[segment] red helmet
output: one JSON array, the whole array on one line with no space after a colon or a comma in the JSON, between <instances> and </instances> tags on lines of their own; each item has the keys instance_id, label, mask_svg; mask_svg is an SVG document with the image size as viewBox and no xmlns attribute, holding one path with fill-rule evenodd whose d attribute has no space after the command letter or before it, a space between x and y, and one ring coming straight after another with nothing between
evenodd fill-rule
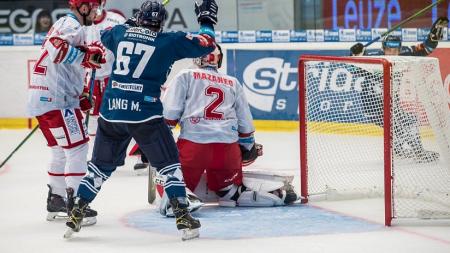
<instances>
[{"instance_id":1,"label":"red helmet","mask_svg":"<svg viewBox=\"0 0 450 253\"><path fill-rule=\"evenodd\" d=\"M78 8L79 7L84 3L91 4L97 4L97 5L101 2L98 0L69 0L69 6Z\"/></svg>"},{"instance_id":2,"label":"red helmet","mask_svg":"<svg viewBox=\"0 0 450 253\"><path fill-rule=\"evenodd\" d=\"M216 43L216 47L214 51L209 54L203 56L198 58L193 58L194 63L200 67L211 67L220 68L222 64L223 53L221 48L219 44Z\"/></svg>"}]
</instances>

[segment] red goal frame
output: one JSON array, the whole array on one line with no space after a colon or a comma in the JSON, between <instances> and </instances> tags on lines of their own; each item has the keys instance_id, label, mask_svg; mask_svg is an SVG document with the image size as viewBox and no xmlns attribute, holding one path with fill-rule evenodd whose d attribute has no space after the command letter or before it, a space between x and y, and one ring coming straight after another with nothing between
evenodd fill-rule
<instances>
[{"instance_id":1,"label":"red goal frame","mask_svg":"<svg viewBox=\"0 0 450 253\"><path fill-rule=\"evenodd\" d=\"M383 66L383 103L384 113L383 117L384 125L383 135L384 141L384 191L385 213L385 225L390 226L393 218L392 195L392 187L394 178L392 176L392 154L391 117L391 97L390 93L391 85L391 73L392 65L388 60L381 58L355 57L325 56L313 55L304 55L299 58L298 65L299 81L299 96L300 150L300 173L301 189L302 203L308 203L308 172L307 149L307 137L306 133L307 127L306 115L307 111L306 104L306 78L304 70L306 62L313 61L320 61L346 63L374 64Z\"/></svg>"}]
</instances>

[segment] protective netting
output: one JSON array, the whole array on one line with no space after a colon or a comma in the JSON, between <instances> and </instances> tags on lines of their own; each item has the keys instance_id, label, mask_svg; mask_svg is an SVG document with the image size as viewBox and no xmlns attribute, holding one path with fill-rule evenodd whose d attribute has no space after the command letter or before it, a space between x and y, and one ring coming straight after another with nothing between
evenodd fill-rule
<instances>
[{"instance_id":1,"label":"protective netting","mask_svg":"<svg viewBox=\"0 0 450 253\"><path fill-rule=\"evenodd\" d=\"M339 61L320 60L314 61L305 61L304 69L306 94L306 126L307 146L300 149L307 149L308 191L310 197L315 196L328 199L346 199L384 196L384 129L383 118L385 110L390 110L392 138L391 146L392 172L392 203L393 217L412 218L450 218L450 113L440 73L438 60L430 57L385 57L392 65L390 79L391 88L389 92L391 100L391 108L383 108L383 96L384 92L383 77L387 74L382 64L367 64L361 57L361 62L354 63L346 62L344 57Z\"/></svg>"}]
</instances>

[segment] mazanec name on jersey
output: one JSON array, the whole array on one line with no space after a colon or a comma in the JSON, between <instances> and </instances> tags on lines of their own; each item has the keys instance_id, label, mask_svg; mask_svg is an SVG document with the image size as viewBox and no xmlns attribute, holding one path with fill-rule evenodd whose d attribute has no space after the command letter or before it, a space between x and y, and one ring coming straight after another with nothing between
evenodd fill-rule
<instances>
[{"instance_id":1,"label":"mazanec name on jersey","mask_svg":"<svg viewBox=\"0 0 450 253\"><path fill-rule=\"evenodd\" d=\"M232 87L234 86L234 81L223 77L210 74L206 73L198 72L194 72L193 75L194 79L207 80L208 80L214 83L223 84Z\"/></svg>"}]
</instances>

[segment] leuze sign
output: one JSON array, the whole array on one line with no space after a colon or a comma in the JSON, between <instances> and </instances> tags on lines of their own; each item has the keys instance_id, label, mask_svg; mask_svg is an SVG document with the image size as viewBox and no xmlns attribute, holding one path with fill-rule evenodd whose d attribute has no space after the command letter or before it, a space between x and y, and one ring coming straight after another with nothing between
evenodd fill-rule
<instances>
[{"instance_id":1,"label":"leuze sign","mask_svg":"<svg viewBox=\"0 0 450 253\"><path fill-rule=\"evenodd\" d=\"M342 28L349 29L366 29L386 27L390 28L399 23L403 20L411 16L415 13L436 2L438 0L424 0L420 1L402 0L323 0L323 6L328 8L323 8L324 29L338 29ZM423 15L414 19L401 28L411 27L422 28L431 27L434 20L441 16L450 16L450 1L445 1L434 7Z\"/></svg>"}]
</instances>

